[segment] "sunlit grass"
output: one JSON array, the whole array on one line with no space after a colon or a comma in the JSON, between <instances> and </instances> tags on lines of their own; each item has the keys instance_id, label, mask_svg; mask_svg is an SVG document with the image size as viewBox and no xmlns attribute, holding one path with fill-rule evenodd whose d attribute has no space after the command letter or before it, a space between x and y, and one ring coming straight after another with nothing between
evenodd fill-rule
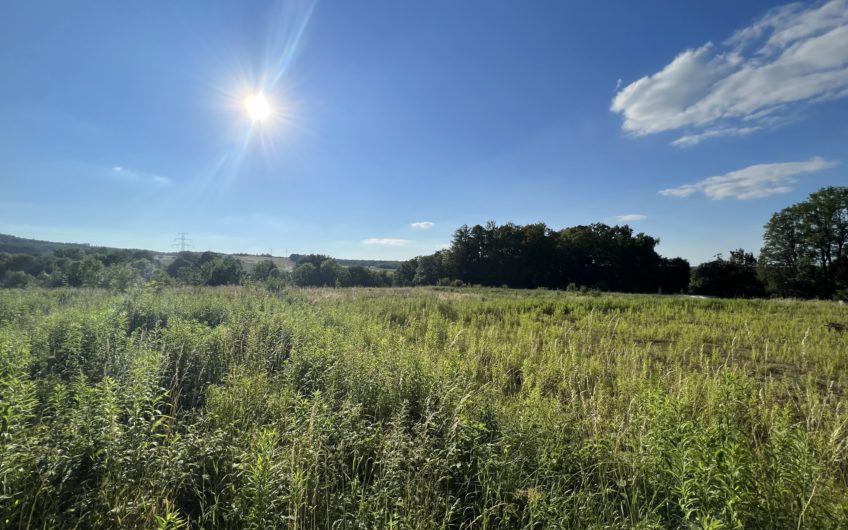
<instances>
[{"instance_id":1,"label":"sunlit grass","mask_svg":"<svg viewBox=\"0 0 848 530\"><path fill-rule=\"evenodd\" d=\"M185 289L112 294L101 291L0 291L0 519L7 528L178 528L604 528L841 528L848 522L848 442L844 393L848 382L848 341L825 324L846 321L845 309L829 302L703 300L675 297L461 289L295 289L275 294L246 288Z\"/></svg>"}]
</instances>

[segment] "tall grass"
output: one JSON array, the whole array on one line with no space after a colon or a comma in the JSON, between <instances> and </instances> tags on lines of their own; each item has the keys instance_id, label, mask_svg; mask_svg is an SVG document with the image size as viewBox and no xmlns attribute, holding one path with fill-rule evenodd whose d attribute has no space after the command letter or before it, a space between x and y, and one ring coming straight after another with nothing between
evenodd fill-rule
<instances>
[{"instance_id":1,"label":"tall grass","mask_svg":"<svg viewBox=\"0 0 848 530\"><path fill-rule=\"evenodd\" d=\"M670 297L463 289L306 289L273 293L247 288L138 290L120 295L99 291L0 291L0 527L19 528L848 528L848 413L844 394L848 383L848 339L825 325L848 320L845 309L828 302L712 300Z\"/></svg>"}]
</instances>

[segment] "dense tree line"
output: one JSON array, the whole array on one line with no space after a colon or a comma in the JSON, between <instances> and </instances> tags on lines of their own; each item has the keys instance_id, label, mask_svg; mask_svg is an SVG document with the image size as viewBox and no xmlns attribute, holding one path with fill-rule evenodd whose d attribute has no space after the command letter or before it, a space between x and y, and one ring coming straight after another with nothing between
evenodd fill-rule
<instances>
[{"instance_id":1,"label":"dense tree line","mask_svg":"<svg viewBox=\"0 0 848 530\"><path fill-rule=\"evenodd\" d=\"M177 256L166 268L169 276L178 280L183 284L216 286L220 285L237 284L244 278L245 274L241 261L232 256L217 254L209 251L199 254L188 252L180 252Z\"/></svg>"},{"instance_id":2,"label":"dense tree line","mask_svg":"<svg viewBox=\"0 0 848 530\"><path fill-rule=\"evenodd\" d=\"M572 227L555 231L540 223L522 226L509 223L499 226L494 223L458 228L448 249L403 262L393 274L394 285L475 284L489 286L565 288L576 287L625 292L683 292L722 297L757 297L770 296L831 299L848 299L848 187L826 187L810 195L808 199L775 213L764 227L764 245L758 258L742 249L732 250L728 260L721 256L691 269L686 259L660 257L654 249L660 240L642 233L634 234L630 227L599 224Z\"/></svg>"},{"instance_id":3,"label":"dense tree line","mask_svg":"<svg viewBox=\"0 0 848 530\"><path fill-rule=\"evenodd\" d=\"M142 279L150 279L156 269L152 252L139 250L103 249L58 248L49 255L15 254L0 253L0 283L7 287L25 287L31 285L50 287L68 286L73 287L101 287L122 289Z\"/></svg>"},{"instance_id":4,"label":"dense tree line","mask_svg":"<svg viewBox=\"0 0 848 530\"><path fill-rule=\"evenodd\" d=\"M355 286L368 287L383 287L391 285L391 278L385 271L368 268L360 265L344 266L338 263L338 261L328 256L312 254L313 255L292 255L296 260L296 264L291 274L291 279L294 284L300 286L324 286L351 287Z\"/></svg>"},{"instance_id":5,"label":"dense tree line","mask_svg":"<svg viewBox=\"0 0 848 530\"><path fill-rule=\"evenodd\" d=\"M151 251L96 248L58 248L48 255L12 254L0 253L0 283L6 287L40 286L45 287L96 287L122 290L146 281L153 280L163 284L212 285L237 284L247 277L239 260L232 257L209 252L199 253L184 252L179 254L167 265L163 265Z\"/></svg>"},{"instance_id":6,"label":"dense tree line","mask_svg":"<svg viewBox=\"0 0 848 530\"><path fill-rule=\"evenodd\" d=\"M719 256L714 260L700 265L693 270L690 288L693 293L726 297L754 297L766 295L784 297L839 299L848 300L848 187L826 187L810 195L808 199L776 212L764 227L764 243L758 259L741 249L732 252L729 261Z\"/></svg>"},{"instance_id":7,"label":"dense tree line","mask_svg":"<svg viewBox=\"0 0 848 530\"><path fill-rule=\"evenodd\" d=\"M753 254L742 249L738 249L730 252L730 259L725 260L719 253L715 260L701 264L692 270L690 282L690 290L693 294L732 298L748 298L765 296L766 292L765 286L758 276L757 261Z\"/></svg>"},{"instance_id":8,"label":"dense tree line","mask_svg":"<svg viewBox=\"0 0 848 530\"><path fill-rule=\"evenodd\" d=\"M241 284L249 282L260 283L273 288L287 285L344 287L355 286L382 287L391 285L391 279L385 270L377 270L357 265L345 267L329 256L313 255L300 255L293 271L282 270L272 259L263 260L246 269L238 257L210 252L180 252L171 260L158 261L152 252L97 248L57 248L49 255L16 254L0 253L0 287L26 287L30 286L51 287L96 287L122 290L152 280L163 285L204 285L211 286Z\"/></svg>"},{"instance_id":9,"label":"dense tree line","mask_svg":"<svg viewBox=\"0 0 848 530\"><path fill-rule=\"evenodd\" d=\"M660 240L642 233L635 234L629 226L609 226L602 223L572 227L554 231L542 223L526 225L507 224L501 225L490 222L485 225L463 226L456 230L449 248L428 256L422 256L403 263L394 273L394 284L399 285L431 285L457 282L490 286L564 289L570 287L584 287L625 292L653 292L678 293L686 290L689 280L690 266L686 260L679 258L670 259L662 257L654 250Z\"/></svg>"},{"instance_id":10,"label":"dense tree line","mask_svg":"<svg viewBox=\"0 0 848 530\"><path fill-rule=\"evenodd\" d=\"M0 253L0 285L7 287L45 286L98 287L121 289L150 280L165 284L212 286L253 282L273 287L288 285L341 287L360 286L371 287L432 285L466 285L505 286L514 288L593 289L624 292L669 293L687 292L718 297L755 297L768 296L848 299L848 187L826 187L810 195L808 199L775 213L764 227L764 244L758 258L742 249L732 250L728 260L721 256L692 268L684 258L664 258L657 253L658 238L635 232L628 226L584 225L554 230L541 223L524 225L491 223L457 228L447 249L405 261L392 271L365 265L387 262L338 260L324 255L292 255L293 271L281 270L271 258L245 269L238 257L210 252L181 252L170 262L160 263L150 251L62 246L55 246L51 255Z\"/></svg>"}]
</instances>

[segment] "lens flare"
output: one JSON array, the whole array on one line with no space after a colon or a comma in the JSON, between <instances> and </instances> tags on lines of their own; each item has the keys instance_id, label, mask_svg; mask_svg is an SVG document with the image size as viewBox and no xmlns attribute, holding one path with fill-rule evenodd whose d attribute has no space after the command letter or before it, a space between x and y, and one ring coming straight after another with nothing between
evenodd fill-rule
<instances>
[{"instance_id":1,"label":"lens flare","mask_svg":"<svg viewBox=\"0 0 848 530\"><path fill-rule=\"evenodd\" d=\"M250 117L254 122L266 120L271 114L271 106L265 97L261 94L258 94L247 97L244 103L244 105Z\"/></svg>"},{"instance_id":2,"label":"lens flare","mask_svg":"<svg viewBox=\"0 0 848 530\"><path fill-rule=\"evenodd\" d=\"M294 149L293 145L281 140L292 133L292 125L296 122L298 102L292 98L290 70L300 48L317 0L289 0L274 3L266 14L267 28L256 35L257 40L265 43L260 56L243 55L243 60L229 65L228 79L217 78L209 84L218 96L218 105L236 117L227 136L227 142L219 158L204 171L208 176L203 183L203 189L224 192L243 175L243 168L258 154L264 155L266 163L281 151ZM227 49L237 50L238 46L233 43Z\"/></svg>"}]
</instances>

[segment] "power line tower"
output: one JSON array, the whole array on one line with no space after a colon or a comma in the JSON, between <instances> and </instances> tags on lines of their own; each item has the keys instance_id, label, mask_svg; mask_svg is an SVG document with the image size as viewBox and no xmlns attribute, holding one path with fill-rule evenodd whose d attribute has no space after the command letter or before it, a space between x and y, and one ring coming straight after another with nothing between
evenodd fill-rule
<instances>
[{"instance_id":1,"label":"power line tower","mask_svg":"<svg viewBox=\"0 0 848 530\"><path fill-rule=\"evenodd\" d=\"M179 248L180 253L194 247L193 246L192 241L189 237L188 239L186 232L180 232L174 240L172 247Z\"/></svg>"}]
</instances>

